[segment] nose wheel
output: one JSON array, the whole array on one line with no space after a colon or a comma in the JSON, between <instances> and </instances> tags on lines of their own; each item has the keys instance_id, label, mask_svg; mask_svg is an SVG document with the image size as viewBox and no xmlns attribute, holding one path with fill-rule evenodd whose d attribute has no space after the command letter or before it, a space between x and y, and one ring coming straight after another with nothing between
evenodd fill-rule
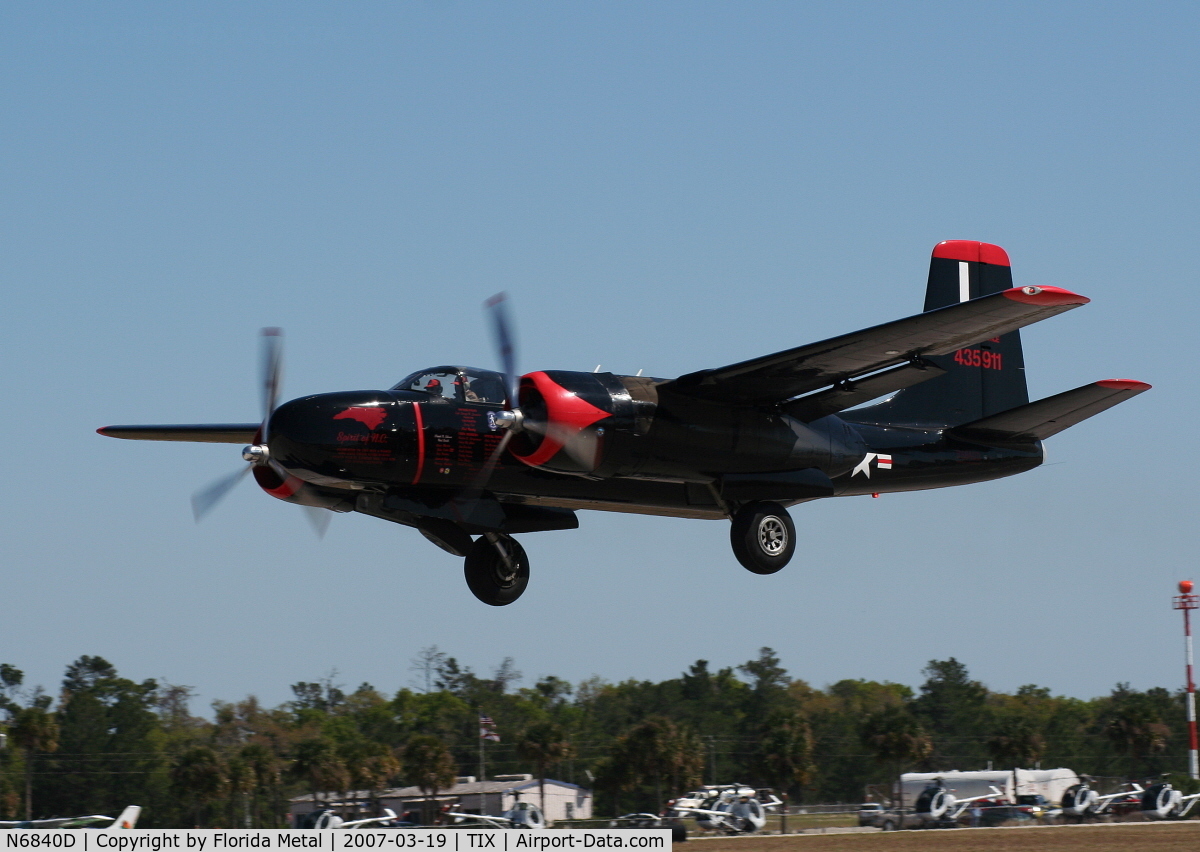
<instances>
[{"instance_id":1,"label":"nose wheel","mask_svg":"<svg viewBox=\"0 0 1200 852\"><path fill-rule=\"evenodd\" d=\"M757 574L771 574L780 570L790 561L795 549L795 527L786 509L777 503L769 502L758 502L746 505L734 515L730 531L731 543L736 558L748 570Z\"/></svg>"},{"instance_id":2,"label":"nose wheel","mask_svg":"<svg viewBox=\"0 0 1200 852\"><path fill-rule=\"evenodd\" d=\"M465 579L470 590L480 601L492 606L503 606L513 602L524 592L529 580L529 562L524 548L511 536L501 533L487 533L474 542L467 554L464 564Z\"/></svg>"}]
</instances>

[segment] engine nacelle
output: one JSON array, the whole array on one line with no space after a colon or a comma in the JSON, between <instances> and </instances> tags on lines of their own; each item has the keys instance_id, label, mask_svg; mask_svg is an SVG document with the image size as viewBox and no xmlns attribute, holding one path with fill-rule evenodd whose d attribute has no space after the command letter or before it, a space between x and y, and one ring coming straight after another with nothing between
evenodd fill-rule
<instances>
[{"instance_id":1,"label":"engine nacelle","mask_svg":"<svg viewBox=\"0 0 1200 852\"><path fill-rule=\"evenodd\" d=\"M542 371L521 377L518 395L518 406L522 415L520 430L510 445L511 454L531 467L561 473L586 476L596 474L605 466L606 456L614 441L643 431L642 426L652 415L653 403L635 399L622 381L612 374L559 371Z\"/></svg>"}]
</instances>

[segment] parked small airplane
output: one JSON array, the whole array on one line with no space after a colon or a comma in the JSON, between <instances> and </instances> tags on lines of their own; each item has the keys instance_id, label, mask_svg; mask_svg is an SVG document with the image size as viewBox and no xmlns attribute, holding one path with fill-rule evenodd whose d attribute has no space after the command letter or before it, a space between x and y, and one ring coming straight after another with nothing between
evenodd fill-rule
<instances>
[{"instance_id":1,"label":"parked small airplane","mask_svg":"<svg viewBox=\"0 0 1200 852\"><path fill-rule=\"evenodd\" d=\"M995 787L990 787L990 793L962 799L958 799L939 784L927 788L917 799L913 811L924 823L954 823L972 803L987 800L1004 801L1004 793Z\"/></svg>"},{"instance_id":2,"label":"parked small airplane","mask_svg":"<svg viewBox=\"0 0 1200 852\"><path fill-rule=\"evenodd\" d=\"M333 810L325 808L304 815L298 822L296 828L307 829L356 829L368 826L381 825L395 820L397 816L394 811L385 808L383 816L350 821L345 820Z\"/></svg>"},{"instance_id":3,"label":"parked small airplane","mask_svg":"<svg viewBox=\"0 0 1200 852\"><path fill-rule=\"evenodd\" d=\"M457 822L494 828L531 829L544 829L547 824L544 815L538 806L532 803L517 801L513 807L500 816L463 813L451 811L446 815L455 819Z\"/></svg>"},{"instance_id":4,"label":"parked small airplane","mask_svg":"<svg viewBox=\"0 0 1200 852\"><path fill-rule=\"evenodd\" d=\"M1068 788L1064 793L1062 799L1062 810L1065 815L1080 817L1096 815L1106 813L1117 803L1128 801L1144 796L1146 791L1136 782L1130 782L1130 789L1101 796L1085 782Z\"/></svg>"},{"instance_id":5,"label":"parked small airplane","mask_svg":"<svg viewBox=\"0 0 1200 852\"><path fill-rule=\"evenodd\" d=\"M769 801L761 801L759 791L744 785L708 785L696 793L681 798L672 803L670 810L671 815L695 815L699 827L729 834L751 833L762 829L766 822L767 811L778 807L783 802L772 793L768 793ZM693 804L697 798L701 798L699 804Z\"/></svg>"},{"instance_id":6,"label":"parked small airplane","mask_svg":"<svg viewBox=\"0 0 1200 852\"><path fill-rule=\"evenodd\" d=\"M140 806L127 806L116 819L108 816L98 815L19 821L0 821L0 829L63 829L86 828L115 829L130 829L134 828L142 810Z\"/></svg>"},{"instance_id":7,"label":"parked small airplane","mask_svg":"<svg viewBox=\"0 0 1200 852\"><path fill-rule=\"evenodd\" d=\"M280 370L280 332L264 329L263 415L259 423L108 426L97 431L114 438L248 444L240 454L249 465L196 494L192 502L198 519L249 473L268 495L306 507L320 531L332 512L357 512L415 528L441 549L463 558L467 585L480 600L497 607L515 601L528 585L529 560L514 534L577 528L580 509L729 521L734 557L753 574L776 573L791 559L798 539L786 507L821 498L909 491L986 481L1026 471L1044 463L1043 440L1151 387L1140 381L1115 379L1099 381L1030 403L1018 329L1088 303L1084 296L1053 286L1013 287L1008 255L999 246L971 241L945 241L933 250L923 313L796 348L671 379L551 370L517 376L514 342L503 295L490 299L501 372L450 365L417 370L387 390L347 391L306 396L277 406ZM885 402L854 408L891 393Z\"/></svg>"},{"instance_id":8,"label":"parked small airplane","mask_svg":"<svg viewBox=\"0 0 1200 852\"><path fill-rule=\"evenodd\" d=\"M1184 819L1200 799L1200 793L1185 795L1167 782L1150 786L1143 792L1141 800L1141 810L1144 815L1152 819Z\"/></svg>"}]
</instances>

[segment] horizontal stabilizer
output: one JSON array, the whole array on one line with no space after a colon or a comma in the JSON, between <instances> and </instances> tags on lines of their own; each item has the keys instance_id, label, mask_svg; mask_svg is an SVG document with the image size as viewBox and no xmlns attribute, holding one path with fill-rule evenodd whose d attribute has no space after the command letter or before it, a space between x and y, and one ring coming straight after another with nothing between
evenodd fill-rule
<instances>
[{"instance_id":1,"label":"horizontal stabilizer","mask_svg":"<svg viewBox=\"0 0 1200 852\"><path fill-rule=\"evenodd\" d=\"M829 389L805 396L784 404L781 410L803 422L809 422L862 404L877 398L945 374L945 370L931 363L923 362L915 365L905 365L859 379L844 381Z\"/></svg>"},{"instance_id":2,"label":"horizontal stabilizer","mask_svg":"<svg viewBox=\"0 0 1200 852\"><path fill-rule=\"evenodd\" d=\"M925 357L945 354L1012 331L1087 303L1087 298L1057 287L1026 287L1008 289L838 337L716 369L692 373L658 386L659 391L736 404L767 404L780 402L854 377Z\"/></svg>"},{"instance_id":3,"label":"horizontal stabilizer","mask_svg":"<svg viewBox=\"0 0 1200 852\"><path fill-rule=\"evenodd\" d=\"M246 444L252 443L260 427L259 423L243 424L158 425L122 425L103 427L96 430L99 434L116 438L139 440L218 443Z\"/></svg>"},{"instance_id":4,"label":"horizontal stabilizer","mask_svg":"<svg viewBox=\"0 0 1200 852\"><path fill-rule=\"evenodd\" d=\"M951 431L954 436L975 440L1043 440L1151 388L1149 384L1134 380L1113 379L1096 382L956 427Z\"/></svg>"}]
</instances>

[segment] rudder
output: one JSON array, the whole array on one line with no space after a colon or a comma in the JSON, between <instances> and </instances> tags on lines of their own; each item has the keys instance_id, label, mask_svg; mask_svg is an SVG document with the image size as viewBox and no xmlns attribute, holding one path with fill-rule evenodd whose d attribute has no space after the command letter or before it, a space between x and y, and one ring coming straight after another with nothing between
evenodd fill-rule
<instances>
[{"instance_id":1,"label":"rudder","mask_svg":"<svg viewBox=\"0 0 1200 852\"><path fill-rule=\"evenodd\" d=\"M932 356L926 359L947 371L943 375L898 392L888 401L846 414L847 419L867 422L920 425L953 426L978 420L1028 403L1028 396L1019 330L946 355ZM926 312L1013 288L1008 254L1000 246L976 241L949 240L937 243L932 253L924 308Z\"/></svg>"}]
</instances>

